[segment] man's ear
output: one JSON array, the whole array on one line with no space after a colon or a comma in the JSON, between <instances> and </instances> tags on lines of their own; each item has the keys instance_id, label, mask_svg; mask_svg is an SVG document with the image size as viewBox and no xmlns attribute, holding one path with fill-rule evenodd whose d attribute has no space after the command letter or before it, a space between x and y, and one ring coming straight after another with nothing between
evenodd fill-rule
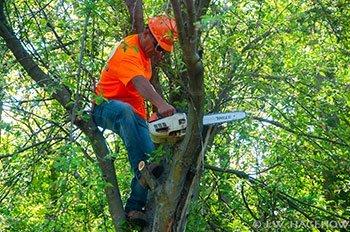
<instances>
[{"instance_id":1,"label":"man's ear","mask_svg":"<svg viewBox=\"0 0 350 232\"><path fill-rule=\"evenodd\" d=\"M146 39L148 35L148 33L146 29L144 30L143 30L141 34L141 38L140 38L143 43Z\"/></svg>"},{"instance_id":2,"label":"man's ear","mask_svg":"<svg viewBox=\"0 0 350 232\"><path fill-rule=\"evenodd\" d=\"M152 35L150 29L148 27L143 31L147 34L145 35L151 36Z\"/></svg>"}]
</instances>

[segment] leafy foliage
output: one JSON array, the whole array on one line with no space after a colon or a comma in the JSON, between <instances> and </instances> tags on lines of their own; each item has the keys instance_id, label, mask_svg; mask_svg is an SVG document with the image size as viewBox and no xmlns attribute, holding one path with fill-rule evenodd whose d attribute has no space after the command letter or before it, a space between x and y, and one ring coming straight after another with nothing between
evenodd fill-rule
<instances>
[{"instance_id":1,"label":"leafy foliage","mask_svg":"<svg viewBox=\"0 0 350 232\"><path fill-rule=\"evenodd\" d=\"M188 218L187 231L270 231L277 228L282 231L343 230L325 222L348 222L350 214L350 161L350 101L349 34L350 8L346 0L288 1L212 1L206 13L196 25L200 31L200 48L205 69L206 111L213 112L240 109L249 113L249 118L243 121L214 128L215 135L208 144L205 156L205 167L198 192ZM13 231L109 231L113 229L103 191L104 183L89 142L74 125L61 106L28 77L0 39L1 69L0 98L0 230ZM10 23L26 48L45 71L69 88L74 96L74 103L87 109L75 114L79 116L90 110L91 100L104 101L92 92L100 71L115 43L130 31L129 17L123 2L117 0L101 1L43 1L6 1L6 12ZM173 103L183 109L186 81L179 48L159 73L165 96ZM131 177L126 152L119 138L106 132L111 152L110 156L114 158L123 201L128 196ZM146 17L168 10L168 5L161 1L144 1ZM168 153L168 148L159 148L154 159L163 153ZM298 227L293 222L309 222Z\"/></svg>"}]
</instances>

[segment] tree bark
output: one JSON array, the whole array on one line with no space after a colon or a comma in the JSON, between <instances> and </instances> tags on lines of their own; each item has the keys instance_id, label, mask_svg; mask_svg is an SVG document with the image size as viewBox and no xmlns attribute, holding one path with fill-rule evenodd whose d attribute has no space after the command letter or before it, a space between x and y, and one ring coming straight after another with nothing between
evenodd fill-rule
<instances>
[{"instance_id":1,"label":"tree bark","mask_svg":"<svg viewBox=\"0 0 350 232\"><path fill-rule=\"evenodd\" d=\"M155 205L154 216L152 223L152 228L144 231L182 231L185 225L189 202L194 188L198 185L199 181L198 176L200 168L197 162L202 150L202 128L203 106L204 93L203 76L203 66L197 51L198 43L197 33L195 25L197 18L193 1L185 1L185 4L178 1L171 1L175 16L179 34L179 40L183 53L183 57L187 69L188 87L187 91L189 96L188 126L186 131L186 135L180 146L175 152L169 168L165 183L157 188L155 192L154 205Z\"/></svg>"},{"instance_id":2,"label":"tree bark","mask_svg":"<svg viewBox=\"0 0 350 232\"><path fill-rule=\"evenodd\" d=\"M125 0L125 4L127 5L130 16L131 26L131 34L139 33L143 31L144 27L144 23L143 22L144 18L143 15L143 11L142 0Z\"/></svg>"}]
</instances>

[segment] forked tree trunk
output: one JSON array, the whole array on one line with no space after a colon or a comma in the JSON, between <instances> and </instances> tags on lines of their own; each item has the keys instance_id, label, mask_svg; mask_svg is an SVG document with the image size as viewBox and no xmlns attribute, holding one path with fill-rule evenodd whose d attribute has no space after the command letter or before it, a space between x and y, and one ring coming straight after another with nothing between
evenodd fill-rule
<instances>
[{"instance_id":1,"label":"forked tree trunk","mask_svg":"<svg viewBox=\"0 0 350 232\"><path fill-rule=\"evenodd\" d=\"M147 208L150 221L150 226L142 231L184 231L186 223L186 218L193 192L198 187L202 165L201 159L203 138L202 137L202 128L203 106L204 93L203 82L203 68L202 63L197 53L198 42L198 33L195 24L199 17L197 12L204 13L204 8L208 7L209 1L188 1L184 4L179 1L171 1L173 7L179 33L179 41L184 55L183 59L186 65L187 70L188 86L186 90L188 94L188 103L189 107L188 116L189 123L184 140L175 150L174 155L166 167L165 178L159 186L151 193ZM143 10L134 10L129 12L134 23L140 17L134 14ZM131 1L126 1L129 6ZM137 7L141 5L133 5Z\"/></svg>"}]
</instances>

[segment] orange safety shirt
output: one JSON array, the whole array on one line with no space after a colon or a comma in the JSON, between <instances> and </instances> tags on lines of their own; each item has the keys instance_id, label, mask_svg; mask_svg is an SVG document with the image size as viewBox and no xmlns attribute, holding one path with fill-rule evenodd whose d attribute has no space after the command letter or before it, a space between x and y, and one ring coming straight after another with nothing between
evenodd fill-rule
<instances>
[{"instance_id":1,"label":"orange safety shirt","mask_svg":"<svg viewBox=\"0 0 350 232\"><path fill-rule=\"evenodd\" d=\"M135 113L146 119L145 101L143 97L139 94L131 80L137 76L142 76L149 80L150 80L152 74L151 61L144 53L141 48L137 34L126 37L119 43L118 43L110 56L104 69L102 70L100 80L95 90L97 94L109 99L119 100L127 103L131 105Z\"/></svg>"}]
</instances>

